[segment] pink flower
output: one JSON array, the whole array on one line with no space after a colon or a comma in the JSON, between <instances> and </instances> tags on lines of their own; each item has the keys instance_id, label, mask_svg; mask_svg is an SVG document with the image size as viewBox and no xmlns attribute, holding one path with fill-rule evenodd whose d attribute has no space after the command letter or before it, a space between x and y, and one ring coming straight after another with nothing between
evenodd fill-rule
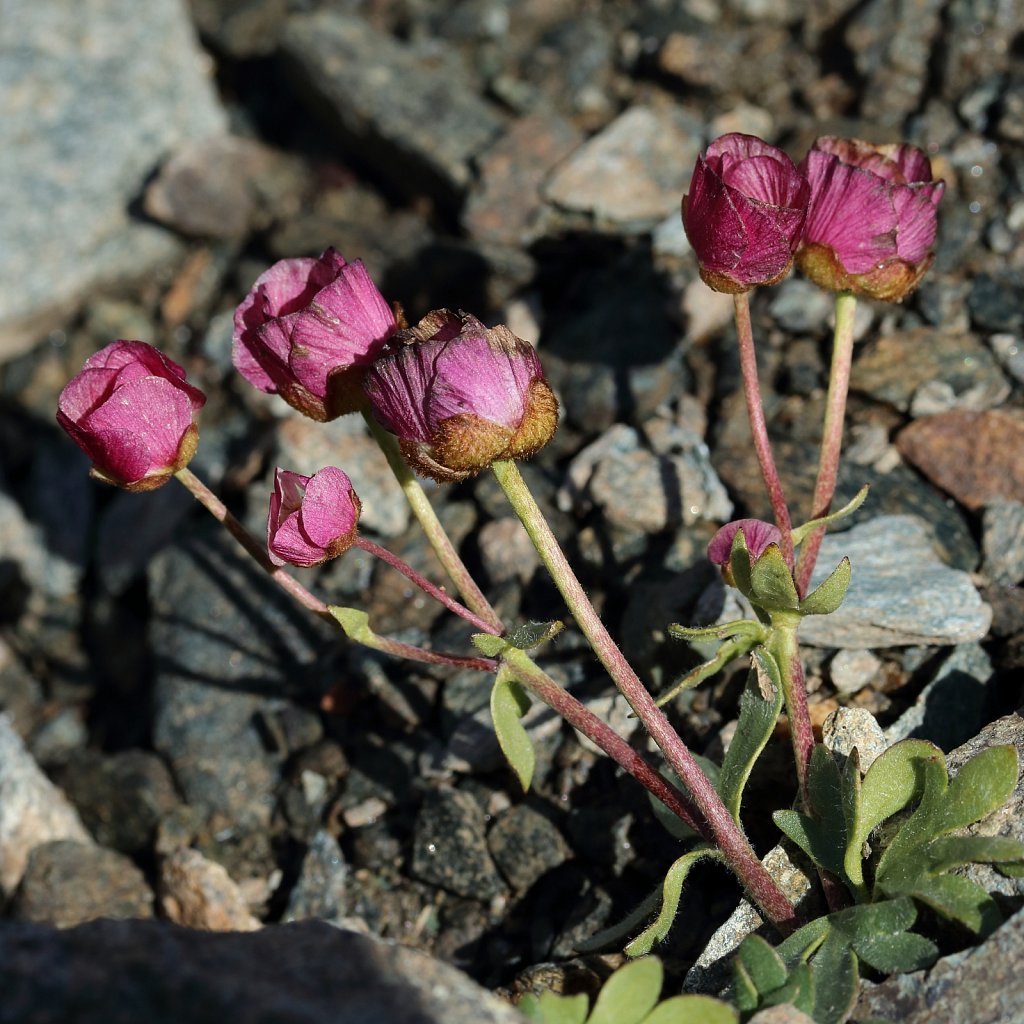
<instances>
[{"instance_id":1,"label":"pink flower","mask_svg":"<svg viewBox=\"0 0 1024 1024\"><path fill-rule=\"evenodd\" d=\"M683 224L699 263L701 278L712 288L720 292L741 293L756 285L777 283L789 272L803 223L809 194L809 185L785 153L754 136L732 133L715 140L697 160L688 194L683 199Z\"/></svg>"},{"instance_id":2,"label":"pink flower","mask_svg":"<svg viewBox=\"0 0 1024 1024\"><path fill-rule=\"evenodd\" d=\"M340 469L329 467L320 470L311 477L276 468L274 491L271 495L267 529L268 556L275 565L315 566L344 553L355 541L361 505L348 476Z\"/></svg>"},{"instance_id":3,"label":"pink flower","mask_svg":"<svg viewBox=\"0 0 1024 1024\"><path fill-rule=\"evenodd\" d=\"M184 369L151 346L140 341L118 340L92 355L62 391L58 401L57 421L93 462L92 475L130 491L146 491L160 486L192 459L198 443L198 432L192 417L205 403L206 395L186 382Z\"/></svg>"},{"instance_id":4,"label":"pink flower","mask_svg":"<svg viewBox=\"0 0 1024 1024\"><path fill-rule=\"evenodd\" d=\"M405 459L422 474L441 481L457 481L480 471L498 459L528 458L549 441L557 425L558 403L545 378L535 349L503 326L488 329L472 315L439 309L427 315L416 327L396 333L385 357L378 360L368 372L363 385L377 419L398 437Z\"/></svg>"},{"instance_id":5,"label":"pink flower","mask_svg":"<svg viewBox=\"0 0 1024 1024\"><path fill-rule=\"evenodd\" d=\"M799 266L816 284L831 291L849 291L877 299L899 302L916 287L932 262L937 225L936 207L944 191L944 182L932 180L931 163L923 151L909 144L873 145L859 140L826 137L818 138L800 166L811 184L811 198L798 257Z\"/></svg>"},{"instance_id":6,"label":"pink flower","mask_svg":"<svg viewBox=\"0 0 1024 1024\"><path fill-rule=\"evenodd\" d=\"M331 247L319 259L303 258L280 260L262 274L234 314L233 361L240 373L261 391L280 394L290 405L313 419L324 421L358 408L365 402L359 386L366 366L375 358L397 326L394 314L370 278L360 260L350 264Z\"/></svg>"},{"instance_id":7,"label":"pink flower","mask_svg":"<svg viewBox=\"0 0 1024 1024\"><path fill-rule=\"evenodd\" d=\"M719 529L709 543L707 553L710 561L722 568L728 579L731 575L729 568L732 548L736 534L742 532L752 565L772 543L781 546L782 538L781 532L775 525L756 519L741 519L729 523Z\"/></svg>"}]
</instances>

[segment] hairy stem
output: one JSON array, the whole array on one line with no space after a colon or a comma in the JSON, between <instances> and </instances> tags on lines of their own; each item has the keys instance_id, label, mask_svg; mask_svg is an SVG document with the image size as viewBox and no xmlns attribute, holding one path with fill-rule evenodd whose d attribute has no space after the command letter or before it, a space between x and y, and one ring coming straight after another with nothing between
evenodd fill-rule
<instances>
[{"instance_id":1,"label":"hairy stem","mask_svg":"<svg viewBox=\"0 0 1024 1024\"><path fill-rule=\"evenodd\" d=\"M782 534L782 551L788 565L792 567L794 555L791 518L769 440L760 387L750 313L748 293L734 294L734 307L745 400L754 446L761 472L771 504L776 525Z\"/></svg>"},{"instance_id":2,"label":"hairy stem","mask_svg":"<svg viewBox=\"0 0 1024 1024\"><path fill-rule=\"evenodd\" d=\"M498 636L504 630L475 614L453 598L441 588L432 583L420 574L401 558L385 548L361 536L356 537L355 546L380 559L403 575L428 595L482 631Z\"/></svg>"},{"instance_id":3,"label":"hairy stem","mask_svg":"<svg viewBox=\"0 0 1024 1024\"><path fill-rule=\"evenodd\" d=\"M845 413L853 353L856 296L851 293L838 293L835 302L835 328L822 443L811 518L816 519L828 514L834 496L840 457ZM802 598L807 592L825 531L825 527L819 527L810 534L802 545L796 572L797 589Z\"/></svg>"},{"instance_id":4,"label":"hairy stem","mask_svg":"<svg viewBox=\"0 0 1024 1024\"><path fill-rule=\"evenodd\" d=\"M601 621L514 463L509 461L496 461L491 467L517 515L523 523L540 557L593 650L689 792L706 825L708 840L718 847L754 901L777 926L784 928L794 920L794 910L790 902L760 862L744 834L727 809L710 781L629 664Z\"/></svg>"},{"instance_id":5,"label":"hairy stem","mask_svg":"<svg viewBox=\"0 0 1024 1024\"><path fill-rule=\"evenodd\" d=\"M779 667L801 798L805 808L810 814L811 810L807 787L807 775L815 742L809 714L804 674L797 638L799 616L793 616L792 620L776 615L773 619L773 628L768 647Z\"/></svg>"}]
</instances>

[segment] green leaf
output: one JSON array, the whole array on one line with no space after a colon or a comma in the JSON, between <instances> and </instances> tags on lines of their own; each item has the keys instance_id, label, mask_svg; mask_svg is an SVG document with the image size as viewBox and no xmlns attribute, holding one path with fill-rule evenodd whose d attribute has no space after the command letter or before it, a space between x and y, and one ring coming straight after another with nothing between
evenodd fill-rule
<instances>
[{"instance_id":1,"label":"green leaf","mask_svg":"<svg viewBox=\"0 0 1024 1024\"><path fill-rule=\"evenodd\" d=\"M734 637L740 637L749 639L753 642L759 642L767 639L767 631L764 625L754 620L735 620L706 627L684 627L679 624L670 624L668 628L669 634L677 639L688 640L723 640Z\"/></svg>"},{"instance_id":2,"label":"green leaf","mask_svg":"<svg viewBox=\"0 0 1024 1024\"><path fill-rule=\"evenodd\" d=\"M663 941L670 932L679 908L683 886L692 867L702 859L719 856L718 852L707 846L702 846L685 854L676 860L667 872L662 889L662 902L658 915L652 923L624 948L626 955L632 957L642 956L650 952L654 945Z\"/></svg>"},{"instance_id":3,"label":"green leaf","mask_svg":"<svg viewBox=\"0 0 1024 1024\"><path fill-rule=\"evenodd\" d=\"M771 612L798 610L800 601L791 572L778 545L770 543L750 569L751 602Z\"/></svg>"},{"instance_id":4,"label":"green leaf","mask_svg":"<svg viewBox=\"0 0 1024 1024\"><path fill-rule=\"evenodd\" d=\"M925 937L906 931L894 934L859 935L852 941L851 946L860 959L875 969L885 974L908 973L932 966L938 955L938 947Z\"/></svg>"},{"instance_id":5,"label":"green leaf","mask_svg":"<svg viewBox=\"0 0 1024 1024\"><path fill-rule=\"evenodd\" d=\"M657 1003L663 983L663 967L658 957L645 957L623 965L611 975L601 989L587 1024L640 1024Z\"/></svg>"},{"instance_id":6,"label":"green leaf","mask_svg":"<svg viewBox=\"0 0 1024 1024\"><path fill-rule=\"evenodd\" d=\"M663 802L648 791L647 795L653 812L658 821L675 839L682 840L692 838L698 834L666 806ZM716 763L700 755L692 755L717 791L720 777L720 768ZM660 773L674 785L680 786L678 776L667 766L662 766Z\"/></svg>"},{"instance_id":7,"label":"green leaf","mask_svg":"<svg viewBox=\"0 0 1024 1024\"><path fill-rule=\"evenodd\" d=\"M471 636L471 641L476 648L483 654L488 657L497 657L508 648L509 642L503 637L497 636L487 633L476 633Z\"/></svg>"},{"instance_id":8,"label":"green leaf","mask_svg":"<svg viewBox=\"0 0 1024 1024\"><path fill-rule=\"evenodd\" d=\"M751 593L751 560L743 530L739 529L734 536L730 551L730 568L733 585L749 598Z\"/></svg>"},{"instance_id":9,"label":"green leaf","mask_svg":"<svg viewBox=\"0 0 1024 1024\"><path fill-rule=\"evenodd\" d=\"M766 994L780 988L786 981L788 973L786 966L782 959L766 940L754 933L744 939L738 948L734 968L742 968L757 993Z\"/></svg>"},{"instance_id":10,"label":"green leaf","mask_svg":"<svg viewBox=\"0 0 1024 1024\"><path fill-rule=\"evenodd\" d=\"M764 996L761 1002L762 1007L791 1004L809 1016L813 1012L815 987L811 968L804 962L795 966L782 986Z\"/></svg>"},{"instance_id":11,"label":"green leaf","mask_svg":"<svg viewBox=\"0 0 1024 1024\"><path fill-rule=\"evenodd\" d=\"M979 753L964 764L950 783L940 808L934 816L934 834L939 835L978 821L1003 805L1012 794L1016 786L1018 773L1018 759L1015 747L1007 745L988 748Z\"/></svg>"},{"instance_id":12,"label":"green leaf","mask_svg":"<svg viewBox=\"0 0 1024 1024\"><path fill-rule=\"evenodd\" d=\"M369 626L369 617L366 612L358 609L340 606L328 606L329 613L338 621L346 635L355 642L362 642L365 637L374 635Z\"/></svg>"},{"instance_id":13,"label":"green leaf","mask_svg":"<svg viewBox=\"0 0 1024 1024\"><path fill-rule=\"evenodd\" d=\"M789 969L793 967L799 962L809 958L824 940L830 929L829 917L821 917L813 920L793 933L777 947L777 952Z\"/></svg>"},{"instance_id":14,"label":"green leaf","mask_svg":"<svg viewBox=\"0 0 1024 1024\"><path fill-rule=\"evenodd\" d=\"M669 999L661 1003L643 1020L642 1024L738 1024L738 1017L734 1009L726 1003L712 997L703 995L681 995Z\"/></svg>"},{"instance_id":15,"label":"green leaf","mask_svg":"<svg viewBox=\"0 0 1024 1024\"><path fill-rule=\"evenodd\" d=\"M1024 862L1024 845L1014 840L999 836L945 836L932 841L926 848L927 870L933 874L944 872L956 867L973 863L996 863Z\"/></svg>"},{"instance_id":16,"label":"green leaf","mask_svg":"<svg viewBox=\"0 0 1024 1024\"><path fill-rule=\"evenodd\" d=\"M829 830L825 823L808 817L795 811L781 810L773 813L772 817L778 828L792 841L818 866L836 875L841 875L843 871L843 835Z\"/></svg>"},{"instance_id":17,"label":"green leaf","mask_svg":"<svg viewBox=\"0 0 1024 1024\"><path fill-rule=\"evenodd\" d=\"M961 876L946 874L932 877L925 875L913 879L902 888L902 892L927 905L943 916L958 921L972 931L984 937L1001 923L1001 915L996 904L981 886Z\"/></svg>"},{"instance_id":18,"label":"green leaf","mask_svg":"<svg viewBox=\"0 0 1024 1024\"><path fill-rule=\"evenodd\" d=\"M858 509L869 493L870 485L864 485L851 501L840 509L828 515L807 522L793 529L792 538L795 546L800 544L812 531L821 526L827 526L848 516Z\"/></svg>"},{"instance_id":19,"label":"green leaf","mask_svg":"<svg viewBox=\"0 0 1024 1024\"><path fill-rule=\"evenodd\" d=\"M835 931L831 931L825 939L813 960L812 969L814 980L814 1007L812 1015L816 1024L843 1024L850 1016L856 1003L859 987L859 975L856 955L847 945L844 937Z\"/></svg>"},{"instance_id":20,"label":"green leaf","mask_svg":"<svg viewBox=\"0 0 1024 1024\"><path fill-rule=\"evenodd\" d=\"M666 692L660 695L655 702L660 708L683 691L693 688L722 669L735 658L747 653L756 641L746 638L733 637L724 641L711 659L697 666L685 675Z\"/></svg>"},{"instance_id":21,"label":"green leaf","mask_svg":"<svg viewBox=\"0 0 1024 1024\"><path fill-rule=\"evenodd\" d=\"M584 1024L590 1002L585 994L562 996L550 991L544 991L539 997L531 993L523 997L517 1005L519 1011L536 1024Z\"/></svg>"},{"instance_id":22,"label":"green leaf","mask_svg":"<svg viewBox=\"0 0 1024 1024\"><path fill-rule=\"evenodd\" d=\"M530 708L530 699L521 685L515 681L507 667L503 665L499 670L491 694L491 714L497 738L502 751L525 791L529 789L535 765L535 753L530 738L519 720Z\"/></svg>"},{"instance_id":23,"label":"green leaf","mask_svg":"<svg viewBox=\"0 0 1024 1024\"><path fill-rule=\"evenodd\" d=\"M641 904L620 921L600 931L586 940L577 943L576 948L577 952L583 954L601 950L619 942L625 936L634 933L642 923L649 920L661 904L662 890L660 886L643 900Z\"/></svg>"},{"instance_id":24,"label":"green leaf","mask_svg":"<svg viewBox=\"0 0 1024 1024\"><path fill-rule=\"evenodd\" d=\"M830 614L838 609L844 600L850 583L852 571L849 557L844 557L834 571L800 603L799 608L802 615L821 615Z\"/></svg>"},{"instance_id":25,"label":"green leaf","mask_svg":"<svg viewBox=\"0 0 1024 1024\"><path fill-rule=\"evenodd\" d=\"M1011 862L1009 863L998 863L994 865L995 869L1008 878L1020 878L1024 877L1024 863L1018 862Z\"/></svg>"},{"instance_id":26,"label":"green leaf","mask_svg":"<svg viewBox=\"0 0 1024 1024\"><path fill-rule=\"evenodd\" d=\"M719 795L738 824L743 791L754 765L772 734L782 708L783 692L779 670L774 658L764 648L758 647L752 652L751 669L740 703L739 723L724 759L720 774Z\"/></svg>"},{"instance_id":27,"label":"green leaf","mask_svg":"<svg viewBox=\"0 0 1024 1024\"><path fill-rule=\"evenodd\" d=\"M555 620L547 622L530 622L516 627L508 637L508 644L520 650L531 650L552 639L562 632L564 625L561 621Z\"/></svg>"}]
</instances>

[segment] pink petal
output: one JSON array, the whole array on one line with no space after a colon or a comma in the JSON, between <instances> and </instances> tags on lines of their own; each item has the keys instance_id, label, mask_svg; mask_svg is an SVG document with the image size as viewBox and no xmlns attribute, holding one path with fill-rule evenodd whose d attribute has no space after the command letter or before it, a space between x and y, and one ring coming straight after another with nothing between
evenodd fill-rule
<instances>
[{"instance_id":1,"label":"pink petal","mask_svg":"<svg viewBox=\"0 0 1024 1024\"><path fill-rule=\"evenodd\" d=\"M734 203L734 195L711 169L703 157L698 157L687 199L684 228L700 264L714 272L729 273L737 266L746 248L747 232L744 222Z\"/></svg>"},{"instance_id":2,"label":"pink petal","mask_svg":"<svg viewBox=\"0 0 1024 1024\"><path fill-rule=\"evenodd\" d=\"M727 524L718 530L708 545L708 558L714 564L722 566L729 562L733 543L736 534L742 530L747 549L752 560L756 560L770 544L781 544L782 536L778 528L772 524L756 519L741 519Z\"/></svg>"},{"instance_id":3,"label":"pink petal","mask_svg":"<svg viewBox=\"0 0 1024 1024\"><path fill-rule=\"evenodd\" d=\"M89 367L87 360L86 367L65 386L58 399L58 410L71 421L76 423L109 397L117 381L118 369L103 367Z\"/></svg>"},{"instance_id":4,"label":"pink petal","mask_svg":"<svg viewBox=\"0 0 1024 1024\"><path fill-rule=\"evenodd\" d=\"M934 244L937 231L936 205L944 189L943 183L915 187L907 186L898 189L893 198L898 221L896 241L898 256L909 263L916 264L925 259Z\"/></svg>"},{"instance_id":5,"label":"pink petal","mask_svg":"<svg viewBox=\"0 0 1024 1024\"><path fill-rule=\"evenodd\" d=\"M289 564L306 567L317 565L324 560L325 553L322 547L311 542L301 529L299 512L295 512L283 518L268 541L268 556L277 565Z\"/></svg>"},{"instance_id":6,"label":"pink petal","mask_svg":"<svg viewBox=\"0 0 1024 1024\"><path fill-rule=\"evenodd\" d=\"M354 493L350 479L342 470L334 467L327 467L320 470L309 480L299 515L300 529L313 543L324 549L339 538L350 533L356 528L358 513L352 497Z\"/></svg>"},{"instance_id":7,"label":"pink petal","mask_svg":"<svg viewBox=\"0 0 1024 1024\"><path fill-rule=\"evenodd\" d=\"M745 196L776 207L793 207L801 195L806 203L807 184L795 167L788 160L784 163L772 156L757 156L736 164L723 175L724 184L735 189Z\"/></svg>"},{"instance_id":8,"label":"pink petal","mask_svg":"<svg viewBox=\"0 0 1024 1024\"><path fill-rule=\"evenodd\" d=\"M363 387L371 402L374 415L388 429L399 437L429 443L431 434L426 419L426 405L434 376L432 354L419 351L426 342L406 344L392 355L377 360L368 371Z\"/></svg>"},{"instance_id":9,"label":"pink petal","mask_svg":"<svg viewBox=\"0 0 1024 1024\"><path fill-rule=\"evenodd\" d=\"M166 464L154 458L145 438L131 427L94 431L90 433L87 453L96 466L110 477L125 483L134 483L155 470L166 468Z\"/></svg>"}]
</instances>

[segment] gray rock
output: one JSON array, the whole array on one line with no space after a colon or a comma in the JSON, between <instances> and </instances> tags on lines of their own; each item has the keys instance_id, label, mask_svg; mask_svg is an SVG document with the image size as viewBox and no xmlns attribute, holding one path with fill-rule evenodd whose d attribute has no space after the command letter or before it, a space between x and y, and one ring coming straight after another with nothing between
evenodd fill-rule
<instances>
[{"instance_id":1,"label":"gray rock","mask_svg":"<svg viewBox=\"0 0 1024 1024\"><path fill-rule=\"evenodd\" d=\"M885 730L886 741L891 745L901 739L912 738L929 740L945 751L964 742L983 726L987 696L986 687L993 675L992 663L986 651L977 643L967 643L953 649L940 667L935 676L924 688L913 705Z\"/></svg>"},{"instance_id":2,"label":"gray rock","mask_svg":"<svg viewBox=\"0 0 1024 1024\"><path fill-rule=\"evenodd\" d=\"M833 753L847 759L855 748L858 752L861 771L866 771L874 761L887 747L885 736L873 715L866 708L850 707L840 707L831 713L822 724L822 744Z\"/></svg>"},{"instance_id":3,"label":"gray rock","mask_svg":"<svg viewBox=\"0 0 1024 1024\"><path fill-rule=\"evenodd\" d=\"M241 890L222 865L206 858L196 849L180 848L165 856L160 865L159 898L163 916L174 923L209 931L253 931L261 927L260 922L250 912Z\"/></svg>"},{"instance_id":4,"label":"gray rock","mask_svg":"<svg viewBox=\"0 0 1024 1024\"><path fill-rule=\"evenodd\" d=\"M9 895L17 886L22 877L31 851L37 846L54 840L67 839L86 845L92 841L77 812L61 791L52 784L35 762L14 730L7 715L0 715L0 894Z\"/></svg>"},{"instance_id":5,"label":"gray rock","mask_svg":"<svg viewBox=\"0 0 1024 1024\"><path fill-rule=\"evenodd\" d=\"M698 121L678 108L659 109L637 106L626 111L600 133L582 146L554 172L545 189L546 199L562 210L586 216L598 230L629 233L650 231L678 206L702 143L702 128Z\"/></svg>"},{"instance_id":6,"label":"gray rock","mask_svg":"<svg viewBox=\"0 0 1024 1024\"><path fill-rule=\"evenodd\" d=\"M188 541L158 554L149 569L152 610L151 641L156 661L154 745L167 761L187 801L205 814L222 816L221 823L243 831L264 829L270 820L283 753L267 751L257 714L282 708L291 681L302 680L305 686L316 687L315 653L329 629L280 593L263 573L240 555L233 541L203 524L193 531Z\"/></svg>"},{"instance_id":7,"label":"gray rock","mask_svg":"<svg viewBox=\"0 0 1024 1024\"><path fill-rule=\"evenodd\" d=\"M1021 271L1010 269L995 274L981 273L974 278L968 302L972 320L982 328L996 332L1007 332L1018 334L1024 329L1024 312L1020 308L1019 298L1024 282Z\"/></svg>"},{"instance_id":8,"label":"gray rock","mask_svg":"<svg viewBox=\"0 0 1024 1024\"><path fill-rule=\"evenodd\" d=\"M343 918L347 915L346 897L348 881L348 867L337 841L330 833L322 829L316 832L311 839L301 866L299 877L289 896L283 920L287 922L316 918L333 921Z\"/></svg>"},{"instance_id":9,"label":"gray rock","mask_svg":"<svg viewBox=\"0 0 1024 1024\"><path fill-rule=\"evenodd\" d=\"M43 531L26 517L21 507L11 495L0 489L0 551L4 560L11 560L16 564L25 583L49 600L66 598L76 593L84 568L51 550Z\"/></svg>"},{"instance_id":10,"label":"gray rock","mask_svg":"<svg viewBox=\"0 0 1024 1024\"><path fill-rule=\"evenodd\" d=\"M519 1013L451 967L411 949L388 944L317 922L290 924L246 934L201 933L162 922L100 921L61 933L38 925L8 924L0 933L0 1024L20 1024L30 1018L45 1024L75 1020L76 1024L178 1024L185 1020L232 1021L236 1024L266 1024L271 1019L292 1024L365 1024L376 1021L392 1024L523 1024Z\"/></svg>"},{"instance_id":11,"label":"gray rock","mask_svg":"<svg viewBox=\"0 0 1024 1024\"><path fill-rule=\"evenodd\" d=\"M129 0L97 0L78 6L72 19L60 7L15 0L5 6L0 38L0 148L6 154L0 172L0 234L5 238L0 265L0 361L30 344L98 288L144 279L179 253L178 243L162 229L130 220L129 206L156 165L183 141L222 131L226 120L214 94L208 60L195 43L185 6L180 0L155 0L141 8Z\"/></svg>"},{"instance_id":12,"label":"gray rock","mask_svg":"<svg viewBox=\"0 0 1024 1024\"><path fill-rule=\"evenodd\" d=\"M881 667L881 662L871 651L854 649L838 651L829 664L829 678L839 693L849 695L857 692L872 682Z\"/></svg>"},{"instance_id":13,"label":"gray rock","mask_svg":"<svg viewBox=\"0 0 1024 1024\"><path fill-rule=\"evenodd\" d=\"M1007 585L1015 585L1024 578L1024 504L1015 501L1003 500L993 502L986 506L983 515L983 536L982 540L983 560L981 570L992 582Z\"/></svg>"},{"instance_id":14,"label":"gray rock","mask_svg":"<svg viewBox=\"0 0 1024 1024\"><path fill-rule=\"evenodd\" d=\"M12 915L16 920L44 923L66 928L99 918L149 918L153 916L153 895L141 871L125 855L88 843L81 843L70 840L58 840L37 846L30 853L25 872L12 904Z\"/></svg>"},{"instance_id":15,"label":"gray rock","mask_svg":"<svg viewBox=\"0 0 1024 1024\"><path fill-rule=\"evenodd\" d=\"M805 332L819 333L825 330L834 304L829 294L803 278L791 277L782 282L769 307L771 315L779 325L789 331L798 333Z\"/></svg>"},{"instance_id":16,"label":"gray rock","mask_svg":"<svg viewBox=\"0 0 1024 1024\"><path fill-rule=\"evenodd\" d=\"M525 804L517 804L501 815L488 834L488 845L498 867L516 893L525 893L547 872L565 862L571 855L571 850L559 830L547 817Z\"/></svg>"},{"instance_id":17,"label":"gray rock","mask_svg":"<svg viewBox=\"0 0 1024 1024\"><path fill-rule=\"evenodd\" d=\"M1024 958L1024 909L1016 914L979 945L941 959L929 971L897 976L879 985L863 987L855 1012L856 1019L877 1018L911 1024L1007 1024L1014 1024L1024 1018L1024 980L1019 967Z\"/></svg>"},{"instance_id":18,"label":"gray rock","mask_svg":"<svg viewBox=\"0 0 1024 1024\"><path fill-rule=\"evenodd\" d=\"M539 556L519 520L513 517L504 517L486 522L479 530L478 537L481 559L486 573L492 583L499 584L515 580L526 584L540 564Z\"/></svg>"},{"instance_id":19,"label":"gray rock","mask_svg":"<svg viewBox=\"0 0 1024 1024\"><path fill-rule=\"evenodd\" d=\"M440 69L427 68L405 45L371 28L364 20L329 10L290 18L283 35L281 51L304 88L321 107L326 107L341 139L364 164L370 164L404 194L414 196L429 194L449 204L456 204L471 183L471 163L497 136L503 124L498 114L476 95L469 83Z\"/></svg>"},{"instance_id":20,"label":"gray rock","mask_svg":"<svg viewBox=\"0 0 1024 1024\"><path fill-rule=\"evenodd\" d=\"M984 638L991 622L991 609L983 601L966 573L949 568L935 555L926 523L912 516L880 516L842 533L826 536L812 583L813 587L834 569L844 555L849 556L853 567L852 581L842 607L830 616L807 616L801 626L801 640L814 646L863 649L894 646L960 644Z\"/></svg>"},{"instance_id":21,"label":"gray rock","mask_svg":"<svg viewBox=\"0 0 1024 1024\"><path fill-rule=\"evenodd\" d=\"M1022 345L1020 337L1009 333L997 333L989 336L988 342L1001 366L1018 383L1024 382L1024 345Z\"/></svg>"},{"instance_id":22,"label":"gray rock","mask_svg":"<svg viewBox=\"0 0 1024 1024\"><path fill-rule=\"evenodd\" d=\"M412 872L415 877L461 896L486 901L502 892L504 887L487 847L484 812L470 794L449 788L442 788L429 793L422 804L416 823L413 844Z\"/></svg>"}]
</instances>

